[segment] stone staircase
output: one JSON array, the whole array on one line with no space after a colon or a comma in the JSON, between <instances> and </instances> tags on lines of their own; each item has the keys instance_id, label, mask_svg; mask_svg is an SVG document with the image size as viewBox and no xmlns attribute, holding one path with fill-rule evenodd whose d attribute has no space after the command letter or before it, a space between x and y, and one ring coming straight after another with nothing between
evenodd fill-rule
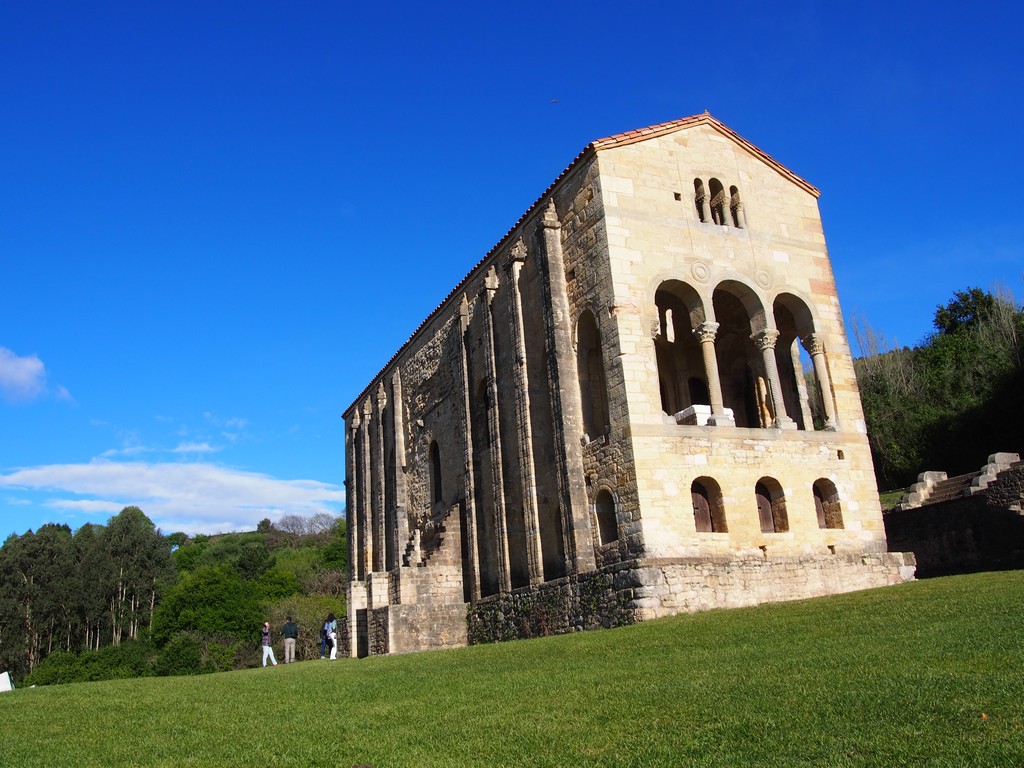
<instances>
[{"instance_id":1,"label":"stone staircase","mask_svg":"<svg viewBox=\"0 0 1024 768\"><path fill-rule=\"evenodd\" d=\"M983 492L1000 477L1011 470L1015 471L1024 464L1021 460L1019 454L1002 452L990 455L986 464L977 471L948 478L945 472L930 471L922 473L918 476L918 482L912 485L908 493L895 508L903 510L916 508L957 498L971 496Z\"/></svg>"},{"instance_id":2,"label":"stone staircase","mask_svg":"<svg viewBox=\"0 0 1024 768\"><path fill-rule=\"evenodd\" d=\"M456 504L449 508L438 518L428 521L423 532L418 529L414 530L405 548L403 556L403 564L407 566L425 567L431 562L447 565L458 562L461 530L459 514L460 506ZM448 530L454 526L455 530Z\"/></svg>"}]
</instances>

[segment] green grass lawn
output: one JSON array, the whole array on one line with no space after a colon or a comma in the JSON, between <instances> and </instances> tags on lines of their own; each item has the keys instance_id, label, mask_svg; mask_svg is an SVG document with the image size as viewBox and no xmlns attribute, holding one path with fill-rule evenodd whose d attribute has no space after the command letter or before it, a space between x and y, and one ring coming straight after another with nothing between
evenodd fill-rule
<instances>
[{"instance_id":1,"label":"green grass lawn","mask_svg":"<svg viewBox=\"0 0 1024 768\"><path fill-rule=\"evenodd\" d=\"M0 696L0 766L124 765L483 766L691 766L1024 766L1024 571L952 577L821 599L677 617L619 629L400 657L323 661L189 678L155 678L17 690Z\"/></svg>"}]
</instances>

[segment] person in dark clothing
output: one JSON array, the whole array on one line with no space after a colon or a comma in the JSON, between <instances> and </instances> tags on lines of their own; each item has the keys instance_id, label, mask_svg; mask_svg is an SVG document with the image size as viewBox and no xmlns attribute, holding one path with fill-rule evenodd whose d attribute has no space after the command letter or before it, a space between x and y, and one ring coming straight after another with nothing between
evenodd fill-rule
<instances>
[{"instance_id":1,"label":"person in dark clothing","mask_svg":"<svg viewBox=\"0 0 1024 768\"><path fill-rule=\"evenodd\" d=\"M291 616L288 616L283 628L284 642L284 664L294 663L296 642L298 635L298 626L293 620Z\"/></svg>"}]
</instances>

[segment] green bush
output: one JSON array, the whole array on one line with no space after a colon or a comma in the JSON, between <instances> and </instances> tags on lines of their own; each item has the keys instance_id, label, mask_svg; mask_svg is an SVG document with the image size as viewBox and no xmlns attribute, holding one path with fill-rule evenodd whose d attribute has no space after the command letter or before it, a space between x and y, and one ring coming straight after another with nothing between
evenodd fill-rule
<instances>
[{"instance_id":1,"label":"green bush","mask_svg":"<svg viewBox=\"0 0 1024 768\"><path fill-rule=\"evenodd\" d=\"M79 654L57 651L46 657L25 681L27 685L47 685L153 676L156 656L155 648L147 639L127 640L116 646L109 646L93 651L86 651Z\"/></svg>"},{"instance_id":2,"label":"green bush","mask_svg":"<svg viewBox=\"0 0 1024 768\"><path fill-rule=\"evenodd\" d=\"M157 674L163 676L188 675L200 674L203 670L203 666L199 644L195 638L186 633L180 633L170 640L161 652L157 660L156 669Z\"/></svg>"}]
</instances>

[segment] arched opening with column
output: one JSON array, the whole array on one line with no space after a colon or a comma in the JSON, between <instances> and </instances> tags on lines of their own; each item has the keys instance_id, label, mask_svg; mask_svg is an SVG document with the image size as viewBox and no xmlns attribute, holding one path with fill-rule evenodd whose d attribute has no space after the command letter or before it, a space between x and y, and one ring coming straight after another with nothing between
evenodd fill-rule
<instances>
[{"instance_id":1,"label":"arched opening with column","mask_svg":"<svg viewBox=\"0 0 1024 768\"><path fill-rule=\"evenodd\" d=\"M719 327L715 343L724 405L732 410L736 426L753 428L771 426L775 418L768 377L764 369L760 353L751 337L753 333L763 331L766 325L763 306L751 288L737 281L724 281L717 286L713 294L714 315Z\"/></svg>"},{"instance_id":2,"label":"arched opening with column","mask_svg":"<svg viewBox=\"0 0 1024 768\"><path fill-rule=\"evenodd\" d=\"M840 529L844 528L840 499L837 488L833 482L825 478L820 478L814 482L812 489L819 528L826 529Z\"/></svg>"},{"instance_id":3,"label":"arched opening with column","mask_svg":"<svg viewBox=\"0 0 1024 768\"><path fill-rule=\"evenodd\" d=\"M584 430L589 439L593 440L607 432L609 425L609 414L607 388L600 333L593 313L588 309L582 312L577 323L577 367L582 405Z\"/></svg>"},{"instance_id":4,"label":"arched opening with column","mask_svg":"<svg viewBox=\"0 0 1024 768\"><path fill-rule=\"evenodd\" d=\"M729 190L730 194L730 204L731 219L736 228L743 229L747 228L744 208L738 187L734 186L730 186Z\"/></svg>"},{"instance_id":5,"label":"arched opening with column","mask_svg":"<svg viewBox=\"0 0 1024 768\"><path fill-rule=\"evenodd\" d=\"M781 384L788 414L795 419L801 429L835 429L836 420L834 400L824 347L809 308L803 300L791 293L783 293L775 298L773 309L776 325L780 333L776 346L776 354Z\"/></svg>"},{"instance_id":6,"label":"arched opening with column","mask_svg":"<svg viewBox=\"0 0 1024 768\"><path fill-rule=\"evenodd\" d=\"M711 220L709 199L707 195L703 180L699 178L694 178L694 200L697 217L700 222L708 222Z\"/></svg>"},{"instance_id":7,"label":"arched opening with column","mask_svg":"<svg viewBox=\"0 0 1024 768\"><path fill-rule=\"evenodd\" d=\"M695 288L681 281L671 280L662 283L654 293L658 316L658 327L654 341L657 361L662 411L670 416L694 405L710 405L706 375L700 344L694 333L695 328L705 321L704 305Z\"/></svg>"},{"instance_id":8,"label":"arched opening with column","mask_svg":"<svg viewBox=\"0 0 1024 768\"><path fill-rule=\"evenodd\" d=\"M778 481L770 477L762 477L755 485L755 495L761 530L764 533L777 533L789 531L788 516L784 492Z\"/></svg>"},{"instance_id":9,"label":"arched opening with column","mask_svg":"<svg viewBox=\"0 0 1024 768\"><path fill-rule=\"evenodd\" d=\"M809 310L804 302L792 294L781 294L774 300L773 311L776 327L779 332L775 347L775 354L786 413L795 421L799 429L813 429L813 419L805 374L811 364L810 358L800 345L800 337L813 332L813 321Z\"/></svg>"},{"instance_id":10,"label":"arched opening with column","mask_svg":"<svg viewBox=\"0 0 1024 768\"><path fill-rule=\"evenodd\" d=\"M712 477L698 477L691 485L691 495L696 533L723 533L727 532L724 504L720 486Z\"/></svg>"},{"instance_id":11,"label":"arched opening with column","mask_svg":"<svg viewBox=\"0 0 1024 768\"><path fill-rule=\"evenodd\" d=\"M731 217L727 194L721 181L715 177L709 180L710 208L712 219L715 224L726 226L730 225Z\"/></svg>"}]
</instances>

